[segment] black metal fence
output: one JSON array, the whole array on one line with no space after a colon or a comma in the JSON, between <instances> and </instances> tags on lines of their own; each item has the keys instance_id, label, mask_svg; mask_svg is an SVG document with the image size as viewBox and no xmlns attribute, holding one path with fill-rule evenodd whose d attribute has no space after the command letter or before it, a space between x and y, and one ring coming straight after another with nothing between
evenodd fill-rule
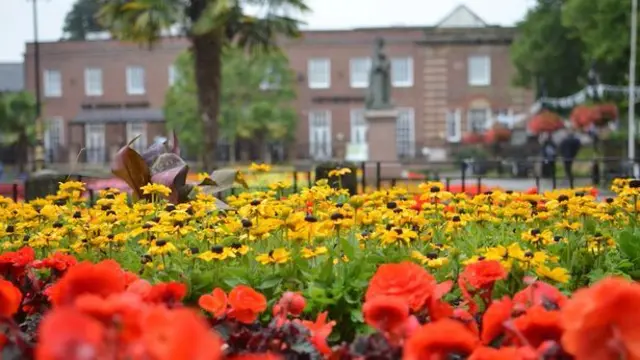
<instances>
[{"instance_id":1,"label":"black metal fence","mask_svg":"<svg viewBox=\"0 0 640 360\"><path fill-rule=\"evenodd\" d=\"M524 191L534 188L541 191L554 189L590 186L603 188L614 179L622 177L632 177L632 164L628 159L614 158L598 158L589 160L575 160L570 165L562 160L547 162L540 159L517 160L494 160L455 162L423 163L400 171L402 168L398 162L364 162L357 164L359 170L357 176L357 191L362 192L396 186L415 186L428 180L441 181L448 190L477 193L487 188L500 188L505 190ZM312 186L316 180L312 166L304 170L296 169L289 171L274 172L290 179L291 186L284 195ZM11 198L17 201L24 199L30 200L28 194L32 192L24 189L30 185L28 181L0 184L0 195ZM253 186L248 189L234 188L217 195L221 198L247 191L264 190L266 188ZM88 201L93 202L97 190L87 191ZM88 182L95 179L78 176L73 176L76 180ZM411 191L419 191L415 188Z\"/></svg>"}]
</instances>

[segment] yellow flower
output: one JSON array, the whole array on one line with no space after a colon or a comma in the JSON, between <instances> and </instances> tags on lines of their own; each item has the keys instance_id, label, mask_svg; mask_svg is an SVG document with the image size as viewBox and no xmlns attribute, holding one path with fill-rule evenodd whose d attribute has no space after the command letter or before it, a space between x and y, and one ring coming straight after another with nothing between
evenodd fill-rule
<instances>
[{"instance_id":1,"label":"yellow flower","mask_svg":"<svg viewBox=\"0 0 640 360\"><path fill-rule=\"evenodd\" d=\"M349 174L352 172L350 168L342 168L338 169L330 170L328 174L329 177L339 177L344 175Z\"/></svg>"},{"instance_id":2,"label":"yellow flower","mask_svg":"<svg viewBox=\"0 0 640 360\"><path fill-rule=\"evenodd\" d=\"M321 246L314 249L306 248L301 249L301 254L303 258L308 259L321 255L326 254L328 251L327 247Z\"/></svg>"},{"instance_id":3,"label":"yellow flower","mask_svg":"<svg viewBox=\"0 0 640 360\"><path fill-rule=\"evenodd\" d=\"M282 264L288 262L291 258L290 252L283 248L278 248L267 253L261 254L256 257L256 261L260 262L262 265L273 264Z\"/></svg>"},{"instance_id":4,"label":"yellow flower","mask_svg":"<svg viewBox=\"0 0 640 360\"><path fill-rule=\"evenodd\" d=\"M168 242L165 240L154 240L156 241L152 241L152 243L150 247L149 246L148 254L153 256L156 255L162 255L177 251L177 249L172 243Z\"/></svg>"},{"instance_id":5,"label":"yellow flower","mask_svg":"<svg viewBox=\"0 0 640 360\"><path fill-rule=\"evenodd\" d=\"M151 183L141 187L143 194L148 195L158 195L167 196L171 194L172 190L164 185L160 184Z\"/></svg>"},{"instance_id":6,"label":"yellow flower","mask_svg":"<svg viewBox=\"0 0 640 360\"><path fill-rule=\"evenodd\" d=\"M252 163L250 167L250 170L257 172L260 172L265 173L270 171L271 170L271 166L267 164L262 164Z\"/></svg>"},{"instance_id":7,"label":"yellow flower","mask_svg":"<svg viewBox=\"0 0 640 360\"><path fill-rule=\"evenodd\" d=\"M85 191L85 187L84 183L77 181L68 181L63 183L59 183L59 189L61 192L65 192L70 193L76 191L80 192L84 192Z\"/></svg>"},{"instance_id":8,"label":"yellow flower","mask_svg":"<svg viewBox=\"0 0 640 360\"><path fill-rule=\"evenodd\" d=\"M543 278L561 283L566 283L570 280L570 276L567 269L560 267L556 267L552 269L544 265L541 265L535 268L537 275Z\"/></svg>"},{"instance_id":9,"label":"yellow flower","mask_svg":"<svg viewBox=\"0 0 640 360\"><path fill-rule=\"evenodd\" d=\"M196 257L200 259L209 262L213 260L224 260L228 258L235 258L236 256L234 252L231 248L218 246L214 246L210 251L203 252Z\"/></svg>"}]
</instances>

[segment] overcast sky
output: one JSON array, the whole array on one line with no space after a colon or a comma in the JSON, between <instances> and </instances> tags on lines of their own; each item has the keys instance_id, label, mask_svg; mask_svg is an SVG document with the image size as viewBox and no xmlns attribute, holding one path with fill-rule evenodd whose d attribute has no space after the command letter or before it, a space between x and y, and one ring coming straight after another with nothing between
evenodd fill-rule
<instances>
[{"instance_id":1,"label":"overcast sky","mask_svg":"<svg viewBox=\"0 0 640 360\"><path fill-rule=\"evenodd\" d=\"M313 12L306 16L307 27L313 29L328 29L358 27L404 25L433 25L446 15L458 5L465 4L488 23L500 25L511 25L523 18L527 8L533 5L536 0L307 0ZM32 0L0 0L0 62L21 61L25 42L33 40ZM38 0L39 18L39 34L42 41L59 40L65 15L70 9L75 0Z\"/></svg>"}]
</instances>

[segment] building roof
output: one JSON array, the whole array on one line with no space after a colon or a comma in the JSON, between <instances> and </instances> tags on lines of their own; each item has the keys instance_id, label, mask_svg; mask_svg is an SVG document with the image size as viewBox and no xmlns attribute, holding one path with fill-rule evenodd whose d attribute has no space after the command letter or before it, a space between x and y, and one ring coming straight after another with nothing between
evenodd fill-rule
<instances>
[{"instance_id":1,"label":"building roof","mask_svg":"<svg viewBox=\"0 0 640 360\"><path fill-rule=\"evenodd\" d=\"M0 63L0 92L9 91L20 91L24 90L24 65L21 63Z\"/></svg>"},{"instance_id":2,"label":"building roof","mask_svg":"<svg viewBox=\"0 0 640 360\"><path fill-rule=\"evenodd\" d=\"M486 27L487 23L465 5L459 5L450 13L438 23L437 22L436 27L441 28L467 28Z\"/></svg>"},{"instance_id":3,"label":"building roof","mask_svg":"<svg viewBox=\"0 0 640 360\"><path fill-rule=\"evenodd\" d=\"M140 122L159 122L164 121L163 111L159 109L143 108L108 108L106 109L82 109L72 122L77 123L92 123L96 124L109 123Z\"/></svg>"}]
</instances>

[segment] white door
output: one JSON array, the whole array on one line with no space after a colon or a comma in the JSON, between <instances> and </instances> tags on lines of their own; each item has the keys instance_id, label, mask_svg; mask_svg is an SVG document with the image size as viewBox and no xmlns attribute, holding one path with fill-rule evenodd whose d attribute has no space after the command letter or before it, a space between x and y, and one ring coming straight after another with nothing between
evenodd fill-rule
<instances>
[{"instance_id":1,"label":"white door","mask_svg":"<svg viewBox=\"0 0 640 360\"><path fill-rule=\"evenodd\" d=\"M323 160L330 159L332 155L331 118L331 113L327 110L322 110L320 111L311 111L309 114L309 123L310 155L313 160Z\"/></svg>"},{"instance_id":2,"label":"white door","mask_svg":"<svg viewBox=\"0 0 640 360\"><path fill-rule=\"evenodd\" d=\"M54 117L47 120L45 126L44 137L45 159L48 162L53 162L61 160L57 158L57 153L64 140L64 122L62 117Z\"/></svg>"},{"instance_id":3,"label":"white door","mask_svg":"<svg viewBox=\"0 0 640 360\"><path fill-rule=\"evenodd\" d=\"M137 137L139 138L131 145L133 149L140 153L142 153L147 147L146 124L141 122L135 122L133 123L127 123L127 129L126 127L127 137L127 144Z\"/></svg>"},{"instance_id":4,"label":"white door","mask_svg":"<svg viewBox=\"0 0 640 360\"><path fill-rule=\"evenodd\" d=\"M104 124L85 124L85 150L87 154L87 162L93 164L101 164L105 162L105 156L106 152L105 145L105 128Z\"/></svg>"},{"instance_id":5,"label":"white door","mask_svg":"<svg viewBox=\"0 0 640 360\"><path fill-rule=\"evenodd\" d=\"M367 124L364 115L364 110L360 109L352 109L350 114L351 132L351 144L367 144Z\"/></svg>"}]
</instances>

